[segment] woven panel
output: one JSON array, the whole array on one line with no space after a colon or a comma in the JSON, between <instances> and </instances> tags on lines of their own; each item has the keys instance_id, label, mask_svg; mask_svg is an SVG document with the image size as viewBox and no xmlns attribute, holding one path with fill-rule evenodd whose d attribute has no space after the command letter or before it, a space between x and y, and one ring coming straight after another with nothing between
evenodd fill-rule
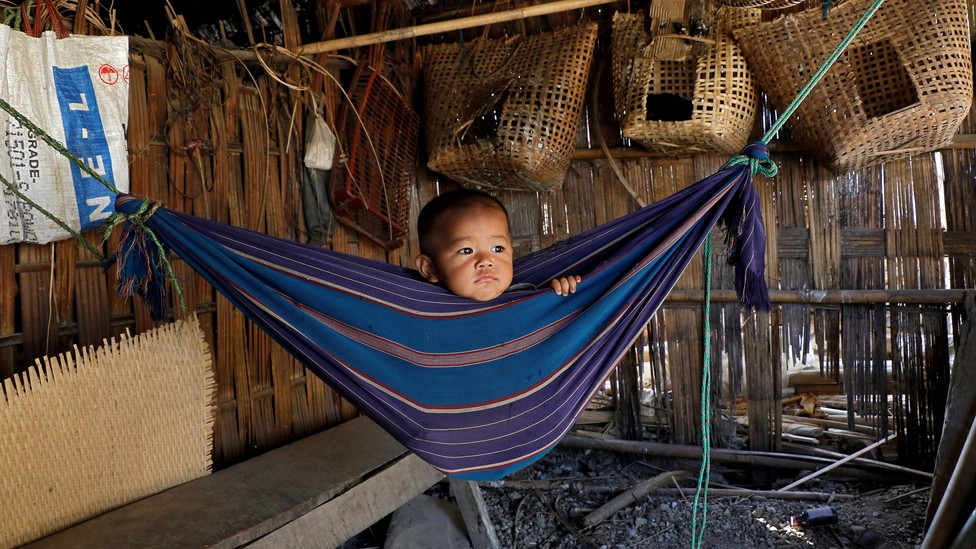
<instances>
[{"instance_id":1,"label":"woven panel","mask_svg":"<svg viewBox=\"0 0 976 549\"><path fill-rule=\"evenodd\" d=\"M819 84L802 103L787 124L794 138L834 171L847 171L947 146L970 108L973 92L972 68L965 0L937 0L931 1L887 0ZM786 107L868 8L870 0L850 0L836 5L825 20L819 7L734 32L773 105L780 110Z\"/></svg>"},{"instance_id":2,"label":"woven panel","mask_svg":"<svg viewBox=\"0 0 976 549\"><path fill-rule=\"evenodd\" d=\"M195 317L184 325L172 324L130 338L46 360L20 375L4 380L0 409L0 500L8 511L0 515L0 547L17 546L122 505L207 474L211 467L214 382L209 351Z\"/></svg>"},{"instance_id":3,"label":"woven panel","mask_svg":"<svg viewBox=\"0 0 976 549\"><path fill-rule=\"evenodd\" d=\"M613 20L612 56L616 113L623 136L636 141L652 151L693 153L706 151L735 154L746 145L753 127L758 101L756 80L743 55L733 40L731 28L736 25L754 26L760 18L760 10L723 10L718 10L708 37L704 39L667 33L649 36L643 14L615 13ZM673 21L659 21L662 15L651 13L652 29L670 29Z\"/></svg>"},{"instance_id":4,"label":"woven panel","mask_svg":"<svg viewBox=\"0 0 976 549\"><path fill-rule=\"evenodd\" d=\"M597 30L595 23L549 33L503 41L480 39L463 46L455 44L424 47L426 116L425 125L429 168L453 179L463 185L548 191L561 188L574 150L584 105L587 82Z\"/></svg>"},{"instance_id":5,"label":"woven panel","mask_svg":"<svg viewBox=\"0 0 976 549\"><path fill-rule=\"evenodd\" d=\"M354 74L348 94L350 100L343 104L339 124L343 130L344 154L337 169L333 170L330 197L336 218L388 249L392 250L404 245L404 237L408 232L410 208L410 193L413 186L419 125L419 117L405 102L398 90L378 72L362 62Z\"/></svg>"}]
</instances>

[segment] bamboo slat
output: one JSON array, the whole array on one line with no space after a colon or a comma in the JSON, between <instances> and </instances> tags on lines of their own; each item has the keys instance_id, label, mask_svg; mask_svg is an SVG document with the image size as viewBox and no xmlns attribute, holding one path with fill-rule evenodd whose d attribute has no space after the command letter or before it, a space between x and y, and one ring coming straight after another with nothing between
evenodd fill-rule
<instances>
[{"instance_id":1,"label":"bamboo slat","mask_svg":"<svg viewBox=\"0 0 976 549\"><path fill-rule=\"evenodd\" d=\"M95 259L88 250L78 248L74 241L64 241L74 249L70 258L59 258L58 268L74 272L75 297L77 301L76 314L78 326L78 343L81 347L99 344L106 335L111 332L112 310L104 305L108 300L108 289L105 275L97 265L76 268L73 260L76 256L83 261L91 261ZM100 247L101 235L96 231L92 231L84 236L96 249ZM72 317L60 317L66 319Z\"/></svg>"},{"instance_id":2,"label":"bamboo slat","mask_svg":"<svg viewBox=\"0 0 976 549\"><path fill-rule=\"evenodd\" d=\"M891 311L892 338L892 373L897 383L906 389L895 394L895 423L904 444L898 445L899 457L928 467L934 462L948 393L949 349L945 312L943 308L920 305L899 307ZM888 269L885 275L889 286L910 289L940 284L944 280L940 186L933 155L921 155L908 162L889 163L890 176L886 178L885 204L887 236ZM883 380L875 384L874 395L887 409ZM882 425L884 435L887 425Z\"/></svg>"},{"instance_id":3,"label":"bamboo slat","mask_svg":"<svg viewBox=\"0 0 976 549\"><path fill-rule=\"evenodd\" d=\"M54 261L53 255L54 245L20 244L18 248L18 268L28 265L43 266L43 270L32 270L20 273L18 282L20 297L20 316L22 324L23 352L26 357L35 357L44 356L59 348L56 312L53 307L53 290L52 285Z\"/></svg>"},{"instance_id":4,"label":"bamboo slat","mask_svg":"<svg viewBox=\"0 0 976 549\"><path fill-rule=\"evenodd\" d=\"M838 289L840 282L840 234L838 184L837 177L815 163L807 161L801 165L805 192L807 197L809 235L809 261L812 277L812 287L819 290ZM840 371L840 317L838 309L816 308L814 312L814 337L821 368L825 374L836 377Z\"/></svg>"},{"instance_id":5,"label":"bamboo slat","mask_svg":"<svg viewBox=\"0 0 976 549\"><path fill-rule=\"evenodd\" d=\"M15 268L17 246L8 245L0 247L0 298L0 328L0 338L13 335L17 332L16 311L13 305L18 290L17 277L13 275ZM18 371L17 366L20 361L18 357L17 348L11 345L0 347L0 379L6 379Z\"/></svg>"},{"instance_id":6,"label":"bamboo slat","mask_svg":"<svg viewBox=\"0 0 976 549\"><path fill-rule=\"evenodd\" d=\"M72 239L53 243L52 253L55 259L53 287L54 303L56 323L60 326L63 321L75 318L76 278L83 278L76 275L76 265L79 254L77 245ZM79 331L89 328L79 321ZM87 298L83 291L78 297L83 301ZM98 340L86 341L85 345L96 344ZM84 254L87 260L91 257L91 253L86 250ZM97 249L99 243L88 237L89 242L94 242ZM87 272L92 269L82 269Z\"/></svg>"}]
</instances>

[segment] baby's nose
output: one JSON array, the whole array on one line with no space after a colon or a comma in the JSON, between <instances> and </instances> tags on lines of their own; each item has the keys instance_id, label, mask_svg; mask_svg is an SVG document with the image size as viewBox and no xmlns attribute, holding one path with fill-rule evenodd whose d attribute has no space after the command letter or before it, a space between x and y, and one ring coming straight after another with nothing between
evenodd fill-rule
<instances>
[{"instance_id":1,"label":"baby's nose","mask_svg":"<svg viewBox=\"0 0 976 549\"><path fill-rule=\"evenodd\" d=\"M481 268L488 267L492 266L492 261L490 256L485 255L478 258L477 267Z\"/></svg>"}]
</instances>

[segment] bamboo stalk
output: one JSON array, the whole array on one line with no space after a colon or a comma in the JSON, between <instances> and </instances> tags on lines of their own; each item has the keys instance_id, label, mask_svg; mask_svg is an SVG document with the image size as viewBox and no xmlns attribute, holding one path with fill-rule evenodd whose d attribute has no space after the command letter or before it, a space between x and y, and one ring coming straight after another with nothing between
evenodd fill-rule
<instances>
[{"instance_id":1,"label":"bamboo stalk","mask_svg":"<svg viewBox=\"0 0 976 549\"><path fill-rule=\"evenodd\" d=\"M876 460L868 458L858 457L854 461L862 464L897 472L901 472L924 479L932 479L935 475L929 472L910 468L891 463ZM784 450L791 451L796 451L806 455L812 455L835 459L842 459L847 455L821 448L804 445L785 443Z\"/></svg>"},{"instance_id":2,"label":"bamboo stalk","mask_svg":"<svg viewBox=\"0 0 976 549\"><path fill-rule=\"evenodd\" d=\"M498 23L518 20L530 17L544 15L610 3L616 0L560 0L554 2L488 14L474 16L447 21L417 25L409 27L335 39L308 44L302 47L298 53L305 55L310 55L412 38Z\"/></svg>"},{"instance_id":3,"label":"bamboo stalk","mask_svg":"<svg viewBox=\"0 0 976 549\"><path fill-rule=\"evenodd\" d=\"M719 497L760 497L770 499L786 499L822 501L845 501L855 499L856 495L819 492L782 492L765 490L708 488L708 496ZM690 488L669 488L657 490L653 493L668 496L693 496L694 490Z\"/></svg>"},{"instance_id":4,"label":"bamboo stalk","mask_svg":"<svg viewBox=\"0 0 976 549\"><path fill-rule=\"evenodd\" d=\"M702 454L702 448L697 446L640 441L629 441L616 439L594 438L583 436L579 432L563 437L559 444L564 448L594 449L682 459L699 460ZM814 456L798 455L775 452L765 452L715 448L710 448L710 461L717 463L731 463L749 465L757 465L797 470L810 468L811 463L833 464L836 460ZM860 465L876 469L869 460L861 460ZM915 476L919 475L908 470L902 472ZM927 480L932 479L928 475Z\"/></svg>"},{"instance_id":5,"label":"bamboo stalk","mask_svg":"<svg viewBox=\"0 0 976 549\"><path fill-rule=\"evenodd\" d=\"M898 434L893 434L852 454L810 474L778 490L780 492L785 492L831 470L858 457L863 454L868 452L873 449L886 443L895 438Z\"/></svg>"},{"instance_id":6,"label":"bamboo stalk","mask_svg":"<svg viewBox=\"0 0 976 549\"><path fill-rule=\"evenodd\" d=\"M808 423L824 427L839 429L850 430L854 432L870 435L876 435L877 429L872 426L860 423L856 423L853 429L849 427L846 421L837 421L826 419L805 417L799 416L784 415L784 419Z\"/></svg>"},{"instance_id":7,"label":"bamboo stalk","mask_svg":"<svg viewBox=\"0 0 976 549\"><path fill-rule=\"evenodd\" d=\"M685 471L669 471L643 481L620 494L584 517L583 522L585 527L592 528L618 511L630 505L649 493L674 479L685 475Z\"/></svg>"},{"instance_id":8,"label":"bamboo stalk","mask_svg":"<svg viewBox=\"0 0 976 549\"><path fill-rule=\"evenodd\" d=\"M885 304L890 303L913 304L942 304L963 302L967 293L973 291L968 289L907 289L905 290L769 290L770 301L774 303L805 304L815 305L822 304ZM691 290L673 289L665 300L671 302L701 302L704 298L704 290ZM734 290L711 290L711 302L737 302Z\"/></svg>"}]
</instances>

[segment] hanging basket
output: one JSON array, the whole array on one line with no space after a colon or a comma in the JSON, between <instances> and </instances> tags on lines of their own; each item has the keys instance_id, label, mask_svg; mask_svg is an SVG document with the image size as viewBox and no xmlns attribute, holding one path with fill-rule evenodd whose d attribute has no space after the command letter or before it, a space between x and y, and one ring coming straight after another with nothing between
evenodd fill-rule
<instances>
[{"instance_id":1,"label":"hanging basket","mask_svg":"<svg viewBox=\"0 0 976 549\"><path fill-rule=\"evenodd\" d=\"M464 46L456 44L427 46L423 49L425 84L425 129L429 168L464 185L544 191L561 189L574 150L582 114L597 25L589 24L550 33L506 40L478 39Z\"/></svg>"},{"instance_id":2,"label":"hanging basket","mask_svg":"<svg viewBox=\"0 0 976 549\"><path fill-rule=\"evenodd\" d=\"M353 77L348 94L349 100L341 105L338 124L344 153L333 172L328 196L336 218L389 250L397 249L405 243L403 237L408 233L410 209L410 195L414 182L416 151L419 129L419 117L405 102L397 89L378 72L365 63L360 63Z\"/></svg>"},{"instance_id":3,"label":"hanging basket","mask_svg":"<svg viewBox=\"0 0 976 549\"><path fill-rule=\"evenodd\" d=\"M699 37L673 33L676 18L683 18L684 2L678 2L675 7L683 13L651 12L651 36L643 14L615 13L613 20L612 57L616 114L623 136L636 141L652 151L693 153L700 152L736 153L746 146L753 127L758 101L756 81L732 36L731 28L736 25L754 25L759 21L760 10L718 10L707 36Z\"/></svg>"},{"instance_id":4,"label":"hanging basket","mask_svg":"<svg viewBox=\"0 0 976 549\"><path fill-rule=\"evenodd\" d=\"M843 172L946 147L971 107L973 84L966 0L887 0L786 123L794 139L835 171ZM848 0L834 6L824 20L822 8L813 8L752 27L734 32L769 99L778 110L783 110L797 95L870 6L870 0Z\"/></svg>"}]
</instances>

